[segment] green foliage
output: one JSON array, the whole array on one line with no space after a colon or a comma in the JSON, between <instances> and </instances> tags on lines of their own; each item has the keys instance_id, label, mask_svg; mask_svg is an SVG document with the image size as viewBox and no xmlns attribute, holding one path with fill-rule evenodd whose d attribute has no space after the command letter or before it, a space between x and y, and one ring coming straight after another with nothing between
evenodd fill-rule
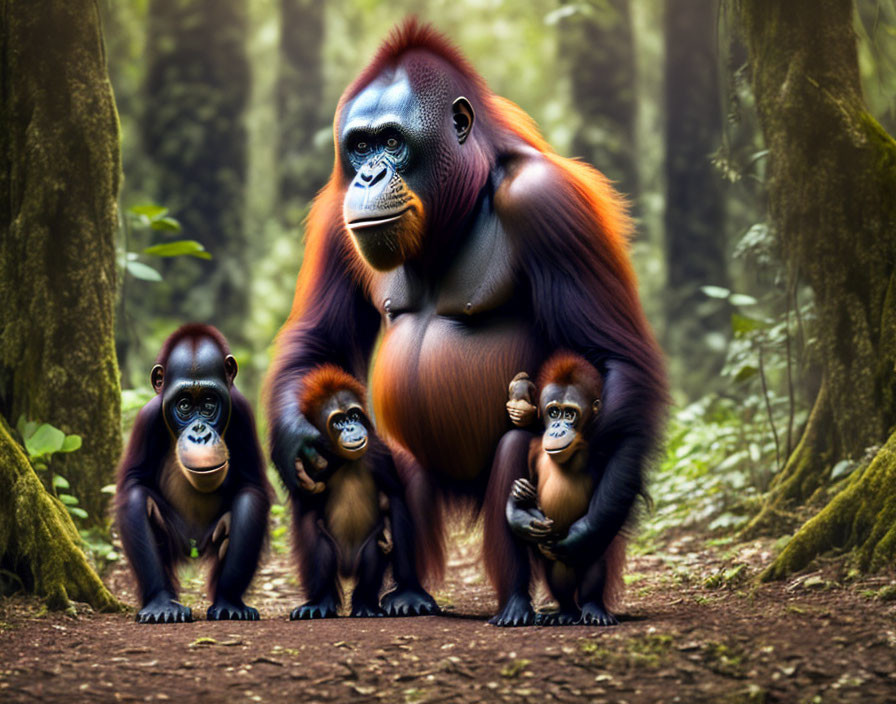
<instances>
[{"instance_id":1,"label":"green foliage","mask_svg":"<svg viewBox=\"0 0 896 704\"><path fill-rule=\"evenodd\" d=\"M270 539L271 549L278 554L283 554L287 553L289 549L288 540L288 523L289 521L287 507L285 503L274 503L271 507L271 521L272 525L270 535ZM279 480L275 480L276 484L279 485Z\"/></svg>"},{"instance_id":2,"label":"green foliage","mask_svg":"<svg viewBox=\"0 0 896 704\"><path fill-rule=\"evenodd\" d=\"M815 317L811 298L795 312L789 310L785 294L773 287L760 298L708 284L700 288L709 300L723 302L731 308L731 336L722 373L723 387L675 412L670 422L666 454L651 487L656 509L647 526L645 538L649 540L671 529L682 527L704 529L722 534L738 529L750 518L789 453L808 414L808 406L800 395L796 358L804 357L811 342L793 333ZM766 255L774 250L774 232L764 225L754 225L747 230L737 247L738 257L751 258L776 269L778 261ZM716 580L721 584L730 583L729 577L720 574ZM838 466L841 473L848 469Z\"/></svg>"},{"instance_id":3,"label":"green foliage","mask_svg":"<svg viewBox=\"0 0 896 704\"><path fill-rule=\"evenodd\" d=\"M26 420L25 416L20 416L16 426L32 465L48 491L59 499L73 518L84 519L88 518L88 513L78 505L79 501L73 494L61 493L70 488L70 484L66 478L49 470L52 456L57 453L70 453L82 448L82 438L77 435L69 435L49 424Z\"/></svg>"},{"instance_id":4,"label":"green foliage","mask_svg":"<svg viewBox=\"0 0 896 704\"><path fill-rule=\"evenodd\" d=\"M202 259L211 259L212 255L206 251L202 244L194 240L180 240L156 245L148 247L143 250L144 254L152 255L162 257L193 256Z\"/></svg>"},{"instance_id":5,"label":"green foliage","mask_svg":"<svg viewBox=\"0 0 896 704\"><path fill-rule=\"evenodd\" d=\"M207 251L202 243L194 240L176 240L153 244L144 248L139 252L123 250L119 255L120 267L132 277L142 281L153 282L160 282L164 279L158 270L139 260L140 254L165 258L189 256L201 259L211 259L212 255ZM182 227L177 220L168 216L168 209L163 206L149 204L132 206L125 211L125 242L129 242L132 231L147 231L180 232Z\"/></svg>"}]
</instances>

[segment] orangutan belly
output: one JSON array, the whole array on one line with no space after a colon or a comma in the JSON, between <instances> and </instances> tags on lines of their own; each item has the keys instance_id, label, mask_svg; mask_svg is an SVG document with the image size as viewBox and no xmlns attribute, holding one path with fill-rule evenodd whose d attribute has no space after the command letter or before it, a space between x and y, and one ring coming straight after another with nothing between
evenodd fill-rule
<instances>
[{"instance_id":1,"label":"orangutan belly","mask_svg":"<svg viewBox=\"0 0 896 704\"><path fill-rule=\"evenodd\" d=\"M373 406L379 432L408 449L426 470L454 480L472 480L488 470L498 441L510 426L505 409L508 383L518 371L525 371L534 376L541 359L530 331L517 321L496 322L486 326L469 326L467 321L421 313L406 313L397 317L386 332L375 360L371 383Z\"/></svg>"}]
</instances>

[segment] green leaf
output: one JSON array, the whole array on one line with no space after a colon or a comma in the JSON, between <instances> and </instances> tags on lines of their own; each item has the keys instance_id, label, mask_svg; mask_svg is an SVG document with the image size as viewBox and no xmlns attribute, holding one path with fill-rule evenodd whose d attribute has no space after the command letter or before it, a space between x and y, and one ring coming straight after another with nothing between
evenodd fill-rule
<instances>
[{"instance_id":1,"label":"green leaf","mask_svg":"<svg viewBox=\"0 0 896 704\"><path fill-rule=\"evenodd\" d=\"M134 206L128 209L129 212L139 216L144 216L150 220L155 220L162 217L167 214L168 208L161 206L148 204L146 205L142 205Z\"/></svg>"},{"instance_id":2,"label":"green leaf","mask_svg":"<svg viewBox=\"0 0 896 704\"><path fill-rule=\"evenodd\" d=\"M25 446L31 458L35 458L47 454L51 454L59 451L62 447L65 440L65 434L60 430L49 424L45 423L38 427L36 431L29 437L25 441Z\"/></svg>"},{"instance_id":3,"label":"green leaf","mask_svg":"<svg viewBox=\"0 0 896 704\"><path fill-rule=\"evenodd\" d=\"M145 281L158 282L162 281L162 278L158 271L138 261L130 261L126 263L126 268L129 273L136 278Z\"/></svg>"},{"instance_id":4,"label":"green leaf","mask_svg":"<svg viewBox=\"0 0 896 704\"><path fill-rule=\"evenodd\" d=\"M577 4L571 4L569 5L565 5L548 13L544 18L544 21L547 26L552 26L557 24L561 20L572 16L581 11Z\"/></svg>"},{"instance_id":5,"label":"green leaf","mask_svg":"<svg viewBox=\"0 0 896 704\"><path fill-rule=\"evenodd\" d=\"M162 217L157 219L153 219L150 225L152 229L157 230L177 232L181 231L181 224L176 220L169 217Z\"/></svg>"},{"instance_id":6,"label":"green leaf","mask_svg":"<svg viewBox=\"0 0 896 704\"><path fill-rule=\"evenodd\" d=\"M746 365L740 368L734 378L735 383L741 383L755 376L758 372L758 368L751 365Z\"/></svg>"},{"instance_id":7,"label":"green leaf","mask_svg":"<svg viewBox=\"0 0 896 704\"><path fill-rule=\"evenodd\" d=\"M63 493L58 495L59 500L64 504L68 506L74 506L79 503L78 499L74 495Z\"/></svg>"},{"instance_id":8,"label":"green leaf","mask_svg":"<svg viewBox=\"0 0 896 704\"><path fill-rule=\"evenodd\" d=\"M54 473L52 480L52 485L57 489L70 489L70 484L66 479L60 475Z\"/></svg>"},{"instance_id":9,"label":"green leaf","mask_svg":"<svg viewBox=\"0 0 896 704\"><path fill-rule=\"evenodd\" d=\"M710 285L701 286L700 290L707 296L711 298L723 299L727 299L731 293L729 289L722 287Z\"/></svg>"},{"instance_id":10,"label":"green leaf","mask_svg":"<svg viewBox=\"0 0 896 704\"><path fill-rule=\"evenodd\" d=\"M759 302L753 297L745 294L733 293L729 299L730 303L737 306L748 306L757 304Z\"/></svg>"},{"instance_id":11,"label":"green leaf","mask_svg":"<svg viewBox=\"0 0 896 704\"><path fill-rule=\"evenodd\" d=\"M733 313L731 319L732 330L735 336L741 336L758 329L764 327L762 322L753 318L748 317L737 313Z\"/></svg>"},{"instance_id":12,"label":"green leaf","mask_svg":"<svg viewBox=\"0 0 896 704\"><path fill-rule=\"evenodd\" d=\"M162 257L191 256L206 259L211 259L211 254L205 250L203 245L199 242L194 240L180 240L171 242L159 244L151 246L143 250L144 254Z\"/></svg>"},{"instance_id":13,"label":"green leaf","mask_svg":"<svg viewBox=\"0 0 896 704\"><path fill-rule=\"evenodd\" d=\"M68 506L67 509L70 515L82 519L88 518L88 513L83 509L78 507L72 506Z\"/></svg>"},{"instance_id":14,"label":"green leaf","mask_svg":"<svg viewBox=\"0 0 896 704\"><path fill-rule=\"evenodd\" d=\"M32 421L27 421L24 415L20 415L16 425L16 428L24 441L31 437L39 426L39 423Z\"/></svg>"},{"instance_id":15,"label":"green leaf","mask_svg":"<svg viewBox=\"0 0 896 704\"><path fill-rule=\"evenodd\" d=\"M116 484L107 484L100 489L101 493L114 495L116 491Z\"/></svg>"},{"instance_id":16,"label":"green leaf","mask_svg":"<svg viewBox=\"0 0 896 704\"><path fill-rule=\"evenodd\" d=\"M81 448L82 444L82 437L76 434L71 435L67 435L64 440L63 444L60 451L66 453L75 451Z\"/></svg>"},{"instance_id":17,"label":"green leaf","mask_svg":"<svg viewBox=\"0 0 896 704\"><path fill-rule=\"evenodd\" d=\"M836 480L849 474L858 466L858 463L844 459L835 464L831 471L831 479Z\"/></svg>"}]
</instances>

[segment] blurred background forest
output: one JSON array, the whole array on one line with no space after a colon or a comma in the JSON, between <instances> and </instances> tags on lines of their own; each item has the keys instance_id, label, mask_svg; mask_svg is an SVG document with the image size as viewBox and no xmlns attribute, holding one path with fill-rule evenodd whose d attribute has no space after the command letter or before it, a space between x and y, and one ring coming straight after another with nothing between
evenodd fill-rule
<instances>
[{"instance_id":1,"label":"blurred background forest","mask_svg":"<svg viewBox=\"0 0 896 704\"><path fill-rule=\"evenodd\" d=\"M749 80L747 51L731 9L713 0L464 1L135 0L102 3L108 64L122 126L123 172L120 249L122 282L115 334L127 417L150 396L147 371L162 340L182 320L212 321L230 338L241 368L239 384L256 402L274 336L288 314L302 253L302 222L314 194L326 182L332 163L332 116L340 93L396 22L411 12L436 25L464 50L495 91L522 105L561 154L583 158L605 172L629 198L638 223L632 249L646 312L667 354L675 400L667 454L656 476L654 532L684 523L723 529L740 525L756 508L749 502L765 492L797 441L820 381L811 363L812 290L786 274L779 238L767 216L766 155ZM872 114L892 133L896 127L896 16L892 3L859 0L854 21L864 93ZM186 239L202 244L195 256L160 258L146 248ZM855 464L848 461L835 470L844 477Z\"/></svg>"},{"instance_id":2,"label":"blurred background forest","mask_svg":"<svg viewBox=\"0 0 896 704\"><path fill-rule=\"evenodd\" d=\"M713 0L417 0L99 0L105 58L120 123L122 182L117 184L117 142L111 103L108 123L61 139L52 126L75 126L85 112L64 114L52 91L15 93L34 74L50 86L53 63L13 65L20 53L8 52L6 93L15 94L0 116L15 128L31 125L31 95L45 97L47 133L9 130L2 145L12 165L17 147L40 134L39 149L66 155L56 175L66 187L41 191L57 161L22 160L36 168L24 198L7 209L24 216L0 224L13 235L0 242L0 289L6 305L0 316L0 447L23 478L35 468L44 487L67 506L100 567L116 559L104 511L120 446L117 378L111 350L92 356L106 381L80 384L99 375L60 357L75 334L93 336L87 307L70 324L64 289L37 247L82 246L59 237L46 204L62 192L68 207L96 196L95 216L118 195L115 273L97 273L115 300L114 328L124 433L151 394L149 371L163 339L183 321L213 322L229 338L240 366L239 386L256 408L274 337L288 315L302 255L302 225L312 199L327 180L333 162L332 117L339 96L393 26L410 13L432 23L459 45L492 87L533 116L556 151L595 164L627 194L638 226L631 247L646 312L666 353L674 397L665 449L652 476L653 507L644 526L647 539L677 528L705 530L716 540L774 534L782 548L792 533L853 482L847 509L827 514L827 530L788 565L799 568L833 541L845 548L866 545L865 568L896 552L894 454L879 453L896 419L893 367L896 337L891 298L896 147L884 132L896 133L896 4L890 0L827 0L824 13L755 0L724 3ZM12 24L25 57L31 30L63 66L74 49L39 33L24 14ZM65 151L74 139L107 151L96 172L109 183L74 178L85 154ZM793 105L775 103L788 65L819 67L794 89ZM111 266L112 252L88 250L73 257L83 266ZM9 516L27 504L19 485L9 484ZM61 324L44 333L45 297ZM42 544L33 536L15 551L41 554ZM65 31L61 4L47 26ZM98 96L106 89L104 68L95 73ZM34 222L58 239L37 239ZM767 57L759 75L750 55ZM108 423L90 423L99 407Z\"/></svg>"}]
</instances>

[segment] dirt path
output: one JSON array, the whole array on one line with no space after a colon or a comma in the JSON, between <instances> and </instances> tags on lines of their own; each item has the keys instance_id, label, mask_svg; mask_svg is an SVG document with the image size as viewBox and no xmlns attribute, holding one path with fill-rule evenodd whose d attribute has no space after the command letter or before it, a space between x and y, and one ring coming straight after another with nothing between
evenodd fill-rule
<instances>
[{"instance_id":1,"label":"dirt path","mask_svg":"<svg viewBox=\"0 0 896 704\"><path fill-rule=\"evenodd\" d=\"M472 541L455 541L446 584L435 594L447 613L439 617L289 623L285 618L299 597L286 557L272 555L258 577L250 603L259 607L264 620L257 623L209 623L138 626L126 615L38 615L35 602L17 598L0 601L0 701L71 701L381 702L577 702L896 702L896 600L896 573L843 588L824 572L753 590L747 580L765 557L757 544L724 555L687 536L657 554L631 558L622 624L609 630L590 627L499 629L484 623L495 606L476 559ZM206 610L199 579L189 580L183 598L200 615ZM128 575L117 569L107 578L112 588L134 603Z\"/></svg>"}]
</instances>

